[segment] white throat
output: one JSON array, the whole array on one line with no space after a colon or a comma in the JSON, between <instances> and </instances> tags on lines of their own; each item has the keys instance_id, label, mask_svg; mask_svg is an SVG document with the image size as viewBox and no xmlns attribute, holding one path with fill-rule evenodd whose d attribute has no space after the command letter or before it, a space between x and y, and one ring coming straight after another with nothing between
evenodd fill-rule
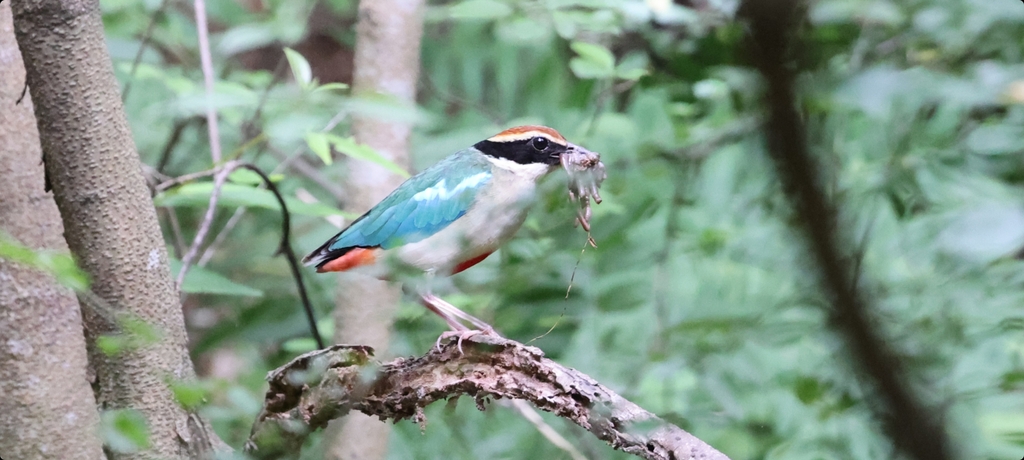
<instances>
[{"instance_id":1,"label":"white throat","mask_svg":"<svg viewBox=\"0 0 1024 460\"><path fill-rule=\"evenodd\" d=\"M496 167L509 172L522 178L528 178L535 181L552 170L555 166L540 163L522 164L503 158L499 158L486 156L487 160L491 162Z\"/></svg>"}]
</instances>

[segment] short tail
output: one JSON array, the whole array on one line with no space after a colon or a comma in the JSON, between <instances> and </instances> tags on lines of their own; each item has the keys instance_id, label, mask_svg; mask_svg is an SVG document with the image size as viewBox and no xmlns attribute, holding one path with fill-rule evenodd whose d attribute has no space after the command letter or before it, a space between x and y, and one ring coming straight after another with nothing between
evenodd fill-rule
<instances>
[{"instance_id":1,"label":"short tail","mask_svg":"<svg viewBox=\"0 0 1024 460\"><path fill-rule=\"evenodd\" d=\"M302 263L307 266L316 266L318 272L324 272L345 271L356 267L375 263L378 255L382 250L378 247L350 247L335 249L328 248L333 240L323 245L303 258Z\"/></svg>"},{"instance_id":2,"label":"short tail","mask_svg":"<svg viewBox=\"0 0 1024 460\"><path fill-rule=\"evenodd\" d=\"M357 265L353 265L343 269L333 268L338 266L336 261L343 258L359 249L366 248L359 246L351 246L335 248L330 247L338 242L346 232L369 215L368 211L361 216L350 223L349 226L328 240L319 247L307 255L302 259L302 263L306 266L316 266L318 272L335 271L342 271ZM365 255L361 258L366 259Z\"/></svg>"},{"instance_id":3,"label":"short tail","mask_svg":"<svg viewBox=\"0 0 1024 460\"><path fill-rule=\"evenodd\" d=\"M333 251L328 248L334 242L334 238L332 238L315 250L303 257L302 262L304 266L311 266L316 265L319 269L319 266L330 261L331 259L343 255L343 253L334 255L331 254L338 251Z\"/></svg>"}]
</instances>

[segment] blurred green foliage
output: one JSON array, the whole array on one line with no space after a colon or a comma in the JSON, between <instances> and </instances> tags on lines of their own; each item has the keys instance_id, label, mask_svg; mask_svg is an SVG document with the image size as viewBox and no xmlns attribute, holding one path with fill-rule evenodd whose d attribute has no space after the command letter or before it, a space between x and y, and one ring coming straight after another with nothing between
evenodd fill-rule
<instances>
[{"instance_id":1,"label":"blurred green foliage","mask_svg":"<svg viewBox=\"0 0 1024 460\"><path fill-rule=\"evenodd\" d=\"M587 235L574 227L561 173L545 184L545 195L518 237L496 256L453 279L443 295L517 340L530 341L560 362L580 369L642 406L685 428L736 459L890 458L895 454L870 413L876 397L858 379L842 343L825 323L824 299L761 144L758 77L745 64L744 26L733 21L737 0L705 0L693 9L662 0L473 0L431 4L427 11L418 107L356 97L321 76L349 61L325 59L331 52L318 35L344 51L354 46L355 0L209 0L217 94L223 151L274 172L285 195L293 200L294 245L300 253L311 249L338 230L323 218L342 206L320 183L281 165L297 155L333 183L343 183L345 161L330 162L330 150L367 159L376 154L348 138L351 114L417 123L413 148L417 170L508 126L532 121L555 127L571 140L602 153L609 172L592 224L598 248L582 250ZM878 325L915 375L926 400L945 411L950 431L967 458L1017 459L1024 450L1024 197L1024 5L1009 1L967 0L825 0L810 2L801 36L807 47L793 59L800 68L801 108L831 196L841 205L841 228L852 243L847 255L863 271L858 281L876 300ZM184 405L200 406L227 442L240 447L261 404L265 373L311 345L288 268L274 253L280 234L276 201L241 177L224 193L214 231L219 233L237 206L249 207L201 270L192 269L185 312L203 384L175 390ZM196 30L188 5L156 0L103 0L104 20L119 79L132 87L124 103L142 159L169 177L211 168ZM468 400L455 407L430 407L425 434L412 422L400 422L391 439L391 458L568 458L513 411L495 406L480 414ZM432 345L444 325L411 302L401 308L391 355L419 355ZM209 183L194 183L159 195L156 203L176 213L186 242L191 240L209 197ZM593 459L625 458L578 428L545 414L545 419ZM111 447L125 451L146 443L144 435L128 429L131 413L107 414L104 426ZM334 277L305 274L322 318L333 305ZM174 226L162 211L168 243L176 257ZM132 66L152 17L152 38ZM318 435L302 456L318 459ZM175 125L185 126L169 150Z\"/></svg>"},{"instance_id":2,"label":"blurred green foliage","mask_svg":"<svg viewBox=\"0 0 1024 460\"><path fill-rule=\"evenodd\" d=\"M1 258L51 274L58 283L70 289L79 290L87 289L89 285L88 275L78 267L72 257L67 254L53 251L37 250L25 246L4 232L0 232L0 258Z\"/></svg>"},{"instance_id":3,"label":"blurred green foliage","mask_svg":"<svg viewBox=\"0 0 1024 460\"><path fill-rule=\"evenodd\" d=\"M144 416L139 412L133 409L105 410L101 415L100 433L106 448L117 453L131 453L144 450L150 446L148 427Z\"/></svg>"}]
</instances>

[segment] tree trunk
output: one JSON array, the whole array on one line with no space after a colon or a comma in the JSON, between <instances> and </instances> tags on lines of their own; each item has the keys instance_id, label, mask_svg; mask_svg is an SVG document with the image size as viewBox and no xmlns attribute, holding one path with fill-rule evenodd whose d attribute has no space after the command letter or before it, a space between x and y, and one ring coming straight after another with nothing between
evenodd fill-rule
<instances>
[{"instance_id":1,"label":"tree trunk","mask_svg":"<svg viewBox=\"0 0 1024 460\"><path fill-rule=\"evenodd\" d=\"M10 458L61 459L105 459L97 432L99 420L94 397L87 375L87 360L79 305L72 291L58 285L50 275L0 259L0 396L0 453ZM10 5L0 4L0 124L0 232L35 250L67 251L58 211L50 194L45 192L41 150L30 98L26 97L18 104L24 85L24 68L15 39Z\"/></svg>"},{"instance_id":2,"label":"tree trunk","mask_svg":"<svg viewBox=\"0 0 1024 460\"><path fill-rule=\"evenodd\" d=\"M362 95L381 93L414 104L418 78L424 0L362 0L358 8L357 38L354 61L353 93ZM389 332L401 293L399 288L378 280L355 274L342 274L339 278L335 315L336 327L335 342L364 344L386 353L389 340ZM326 458L349 460L372 460L385 458L390 427L385 423L361 414L352 414L341 421L342 428L333 428ZM398 186L403 179L380 166L363 161L349 161L347 188L350 198L348 209L359 212L366 211ZM408 141L411 133L410 125L360 117L353 121L353 133L357 141L368 145L403 167L409 167Z\"/></svg>"},{"instance_id":3,"label":"tree trunk","mask_svg":"<svg viewBox=\"0 0 1024 460\"><path fill-rule=\"evenodd\" d=\"M177 404L168 383L194 379L194 371L186 346L187 339L177 293L170 275L166 249L119 96L118 88L105 44L98 0L25 0L13 2L15 32L25 63L47 170L65 229L65 237L79 264L91 277L93 296L81 296L89 359L96 372L96 398L101 409L133 408L148 421L150 449L132 454L112 453L113 458L174 458L203 456L218 439L203 421ZM137 343L118 353L106 354L96 346L98 336L121 333L125 319L141 320L159 331L157 339Z\"/></svg>"}]
</instances>

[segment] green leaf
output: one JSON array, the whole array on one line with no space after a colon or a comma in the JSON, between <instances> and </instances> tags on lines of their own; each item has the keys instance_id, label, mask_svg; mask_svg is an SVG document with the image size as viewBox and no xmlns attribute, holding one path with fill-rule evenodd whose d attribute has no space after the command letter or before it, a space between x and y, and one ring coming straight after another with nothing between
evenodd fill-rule
<instances>
[{"instance_id":1,"label":"green leaf","mask_svg":"<svg viewBox=\"0 0 1024 460\"><path fill-rule=\"evenodd\" d=\"M189 293L195 293L239 296L260 297L264 294L259 290L233 281L211 270L196 266L191 266L182 283L182 291ZM176 278L181 268L181 262L175 259L170 260L171 271Z\"/></svg>"},{"instance_id":2,"label":"green leaf","mask_svg":"<svg viewBox=\"0 0 1024 460\"><path fill-rule=\"evenodd\" d=\"M318 156L324 163L326 165L331 165L333 161L327 133L317 132L311 132L306 134L306 138L307 144L312 152Z\"/></svg>"},{"instance_id":3,"label":"green leaf","mask_svg":"<svg viewBox=\"0 0 1024 460\"><path fill-rule=\"evenodd\" d=\"M968 260L980 263L987 263L1018 250L1024 242L1024 213L1016 203L975 203L972 207L955 216L948 227L941 233L937 242L945 250Z\"/></svg>"},{"instance_id":4,"label":"green leaf","mask_svg":"<svg viewBox=\"0 0 1024 460\"><path fill-rule=\"evenodd\" d=\"M285 340L281 346L284 351L294 354L300 354L319 349L316 340L312 337L299 337ZM333 318L328 317L317 321L317 327L321 335L328 338L333 337L334 331L334 327Z\"/></svg>"},{"instance_id":5,"label":"green leaf","mask_svg":"<svg viewBox=\"0 0 1024 460\"><path fill-rule=\"evenodd\" d=\"M648 74L647 65L648 67L648 60L647 56L639 53L630 53L621 59L619 64L615 67L615 77L625 80L636 80Z\"/></svg>"},{"instance_id":6,"label":"green leaf","mask_svg":"<svg viewBox=\"0 0 1024 460\"><path fill-rule=\"evenodd\" d=\"M316 87L313 91L314 93L319 92L338 90L338 91L347 89L350 87L347 84L338 82L331 82Z\"/></svg>"},{"instance_id":7,"label":"green leaf","mask_svg":"<svg viewBox=\"0 0 1024 460\"><path fill-rule=\"evenodd\" d=\"M226 183L222 189L217 204L222 207L254 207L268 209L279 210L278 202L270 191L246 185ZM207 207L214 183L208 182L187 184L163 192L154 197L154 205L164 207ZM323 217L335 215L341 215L347 218L356 217L352 214L321 203L306 203L286 197L285 201L289 210L293 214Z\"/></svg>"},{"instance_id":8,"label":"green leaf","mask_svg":"<svg viewBox=\"0 0 1024 460\"><path fill-rule=\"evenodd\" d=\"M295 80L300 83L300 85L304 87L310 84L312 80L312 75L311 68L307 60L299 53L291 49L286 47L284 51Z\"/></svg>"},{"instance_id":9,"label":"green leaf","mask_svg":"<svg viewBox=\"0 0 1024 460\"><path fill-rule=\"evenodd\" d=\"M146 419L139 411L132 409L118 409L105 411L101 415L101 432L104 443L110 450L121 453L131 453L147 449L150 445L149 439L150 435Z\"/></svg>"},{"instance_id":10,"label":"green leaf","mask_svg":"<svg viewBox=\"0 0 1024 460\"><path fill-rule=\"evenodd\" d=\"M1008 125L983 125L972 131L965 140L965 144L971 151L983 155L1000 155L1020 152L1024 147L1024 130L1018 126Z\"/></svg>"},{"instance_id":11,"label":"green leaf","mask_svg":"<svg viewBox=\"0 0 1024 460\"><path fill-rule=\"evenodd\" d=\"M263 179L257 173L245 168L241 168L234 170L229 176L230 182L252 185L259 185L263 183ZM277 183L284 179L284 174L270 174L268 177L272 182Z\"/></svg>"},{"instance_id":12,"label":"green leaf","mask_svg":"<svg viewBox=\"0 0 1024 460\"><path fill-rule=\"evenodd\" d=\"M128 339L122 335L118 334L110 334L97 337L96 344L100 351L109 356L115 356L126 350L130 346Z\"/></svg>"},{"instance_id":13,"label":"green leaf","mask_svg":"<svg viewBox=\"0 0 1024 460\"><path fill-rule=\"evenodd\" d=\"M611 77L613 74L613 69L608 68L604 68L593 62L576 57L570 60L569 66L572 71L577 77L585 79L598 79Z\"/></svg>"},{"instance_id":14,"label":"green leaf","mask_svg":"<svg viewBox=\"0 0 1024 460\"><path fill-rule=\"evenodd\" d=\"M75 291L83 291L89 288L89 279L87 274L76 266L74 259L70 255L49 250L36 250L22 245L4 233L0 231L0 258L25 265L48 273L54 276L58 283Z\"/></svg>"},{"instance_id":15,"label":"green leaf","mask_svg":"<svg viewBox=\"0 0 1024 460\"><path fill-rule=\"evenodd\" d=\"M505 17L512 13L512 8L505 3L493 0L470 0L453 5L448 8L448 14L451 19L466 20L492 20Z\"/></svg>"},{"instance_id":16,"label":"green leaf","mask_svg":"<svg viewBox=\"0 0 1024 460\"><path fill-rule=\"evenodd\" d=\"M617 69L615 73L615 77L625 80L636 80L642 77L647 75L649 73L646 69L638 68L634 68L632 69L625 69L623 70Z\"/></svg>"},{"instance_id":17,"label":"green leaf","mask_svg":"<svg viewBox=\"0 0 1024 460\"><path fill-rule=\"evenodd\" d=\"M151 345L157 343L160 339L162 335L161 331L154 325L140 318L133 316L123 316L119 321L120 326L126 335L127 335L139 346Z\"/></svg>"},{"instance_id":18,"label":"green leaf","mask_svg":"<svg viewBox=\"0 0 1024 460\"><path fill-rule=\"evenodd\" d=\"M368 161L379 165L405 178L411 176L405 170L370 147L356 142L353 137L343 137L331 134L326 134L328 140L335 150L352 158Z\"/></svg>"},{"instance_id":19,"label":"green leaf","mask_svg":"<svg viewBox=\"0 0 1024 460\"><path fill-rule=\"evenodd\" d=\"M199 408L206 402L208 391L200 381L171 381L169 386L175 398L179 405L187 410L194 410Z\"/></svg>"},{"instance_id":20,"label":"green leaf","mask_svg":"<svg viewBox=\"0 0 1024 460\"><path fill-rule=\"evenodd\" d=\"M570 44L571 49L576 52L579 58L592 64L597 68L609 74L613 71L615 63L615 58L611 51L602 45L578 41L575 41Z\"/></svg>"},{"instance_id":21,"label":"green leaf","mask_svg":"<svg viewBox=\"0 0 1024 460\"><path fill-rule=\"evenodd\" d=\"M162 337L161 331L151 324L135 316L124 314L119 316L117 321L120 331L116 333L102 335L96 339L97 347L104 353L110 356L114 356L126 351L134 350L157 343Z\"/></svg>"},{"instance_id":22,"label":"green leaf","mask_svg":"<svg viewBox=\"0 0 1024 460\"><path fill-rule=\"evenodd\" d=\"M303 337L301 338L295 338L287 340L282 344L282 350L292 354L300 354L316 350L318 349L317 342L312 337Z\"/></svg>"},{"instance_id":23,"label":"green leaf","mask_svg":"<svg viewBox=\"0 0 1024 460\"><path fill-rule=\"evenodd\" d=\"M252 23L248 24L240 24L230 28L223 33L217 43L217 50L226 55L232 55L259 48L265 46L273 44L277 38L274 33L273 29L266 24L260 23Z\"/></svg>"}]
</instances>

